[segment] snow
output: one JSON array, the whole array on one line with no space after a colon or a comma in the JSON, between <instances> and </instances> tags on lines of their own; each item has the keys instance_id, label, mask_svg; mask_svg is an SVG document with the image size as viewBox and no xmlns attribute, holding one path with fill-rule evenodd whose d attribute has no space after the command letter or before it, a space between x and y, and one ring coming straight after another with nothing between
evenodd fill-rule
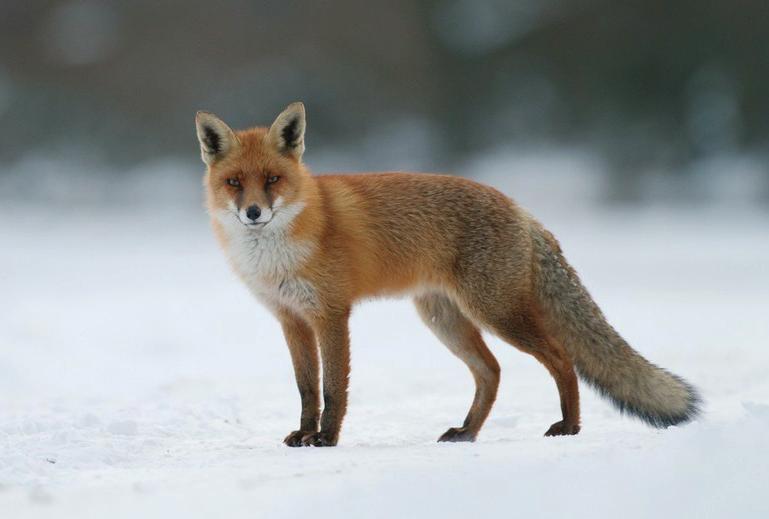
<instances>
[{"instance_id":1,"label":"snow","mask_svg":"<svg viewBox=\"0 0 769 519\"><path fill-rule=\"evenodd\" d=\"M577 437L543 438L544 430L560 417L554 382L536 361L493 338L488 339L504 370L499 398L476 444L438 444L434 440L449 427L460 425L472 397L472 381L465 367L431 336L408 301L372 301L359 306L352 317L353 362L349 411L338 448L288 449L280 440L298 425L299 403L288 355L277 323L254 301L227 268L198 205L53 206L4 204L0 209L0 395L0 517L299 517L455 517L477 515L597 517L622 516L767 517L765 493L769 479L769 347L769 215L745 209L597 209L553 207L517 196L559 236L564 249L612 323L648 358L699 386L706 400L706 415L695 423L658 432L620 414L582 386L583 431Z\"/></svg>"}]
</instances>

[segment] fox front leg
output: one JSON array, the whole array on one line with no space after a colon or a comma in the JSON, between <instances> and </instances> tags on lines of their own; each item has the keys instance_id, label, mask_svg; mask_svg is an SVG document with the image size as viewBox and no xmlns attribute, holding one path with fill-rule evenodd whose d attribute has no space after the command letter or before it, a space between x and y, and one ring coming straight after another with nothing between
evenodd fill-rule
<instances>
[{"instance_id":1,"label":"fox front leg","mask_svg":"<svg viewBox=\"0 0 769 519\"><path fill-rule=\"evenodd\" d=\"M302 439L318 431L320 419L320 383L318 349L317 339L312 329L306 321L287 310L282 310L278 316L291 354L297 385L301 400L301 415L299 429L291 432L284 440L285 444L292 447L303 446Z\"/></svg>"},{"instance_id":2,"label":"fox front leg","mask_svg":"<svg viewBox=\"0 0 769 519\"><path fill-rule=\"evenodd\" d=\"M323 370L323 391L324 407L321 418L320 431L305 435L302 439L302 444L310 446L333 446L337 444L340 430L346 411L347 405L350 364L350 352L348 322L349 314L349 309L317 320L314 326L320 347Z\"/></svg>"}]
</instances>

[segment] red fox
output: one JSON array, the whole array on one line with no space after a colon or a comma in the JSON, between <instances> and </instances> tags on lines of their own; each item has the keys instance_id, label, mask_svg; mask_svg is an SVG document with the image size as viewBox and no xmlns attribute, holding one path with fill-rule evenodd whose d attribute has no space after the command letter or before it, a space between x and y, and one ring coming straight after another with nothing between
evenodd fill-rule
<instances>
[{"instance_id":1,"label":"red fox","mask_svg":"<svg viewBox=\"0 0 769 519\"><path fill-rule=\"evenodd\" d=\"M448 348L467 365L475 381L475 397L462 426L448 429L437 441L474 441L496 400L501 367L484 342L481 331L488 331L539 360L554 378L560 397L562 418L547 429L545 436L576 434L581 430L577 374L623 411L659 428L689 421L698 415L700 399L696 390L684 380L646 361L611 327L564 257L554 236L514 202L491 187L453 176L409 173L382 173L312 176L302 162L306 121L304 105L297 102L288 106L268 128L254 128L236 132L211 113L197 112L196 130L207 171L204 181L213 229L235 272L252 292L279 320L290 352L301 400L300 426L283 440L289 446L336 446L347 405L350 356L348 321L353 303L375 296L410 294L423 321Z\"/></svg>"}]
</instances>

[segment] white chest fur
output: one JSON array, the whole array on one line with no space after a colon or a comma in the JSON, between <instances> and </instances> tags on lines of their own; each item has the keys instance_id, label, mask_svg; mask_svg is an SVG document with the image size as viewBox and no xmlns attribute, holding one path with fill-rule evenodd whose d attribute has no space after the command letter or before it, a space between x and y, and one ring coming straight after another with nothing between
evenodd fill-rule
<instances>
[{"instance_id":1,"label":"white chest fur","mask_svg":"<svg viewBox=\"0 0 769 519\"><path fill-rule=\"evenodd\" d=\"M286 306L298 310L308 310L316 306L316 293L313 285L298 275L298 271L314 250L309 243L298 242L290 237L288 232L290 222L304 208L298 206L286 206L275 212L272 220L263 227L253 229L243 225L232 211L222 211L214 216L221 222L226 238L226 252L234 268L254 295L269 307Z\"/></svg>"}]
</instances>

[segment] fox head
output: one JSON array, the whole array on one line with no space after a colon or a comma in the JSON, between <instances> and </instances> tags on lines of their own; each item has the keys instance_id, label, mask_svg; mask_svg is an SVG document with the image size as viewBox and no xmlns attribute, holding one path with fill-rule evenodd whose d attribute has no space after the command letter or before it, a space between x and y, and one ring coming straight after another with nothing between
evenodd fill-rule
<instances>
[{"instance_id":1,"label":"fox head","mask_svg":"<svg viewBox=\"0 0 769 519\"><path fill-rule=\"evenodd\" d=\"M282 226L301 209L304 192L310 177L301 160L304 150L305 114L304 105L298 101L288 106L275 120L269 128L255 128L235 132L219 118L208 112L198 112L196 116L196 128L203 162L208 166L205 181L209 211L224 224L241 225L246 229L254 231Z\"/></svg>"}]
</instances>

